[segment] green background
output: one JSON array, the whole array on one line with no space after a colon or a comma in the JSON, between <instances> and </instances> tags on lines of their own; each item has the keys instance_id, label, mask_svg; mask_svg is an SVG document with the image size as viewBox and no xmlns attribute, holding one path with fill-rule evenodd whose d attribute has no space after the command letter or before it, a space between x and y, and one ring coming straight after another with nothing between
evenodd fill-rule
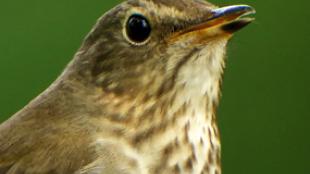
<instances>
[{"instance_id":1,"label":"green background","mask_svg":"<svg viewBox=\"0 0 310 174\"><path fill-rule=\"evenodd\" d=\"M256 20L253 24L237 34L229 46L228 53L229 57L223 87L223 96L219 110L219 122L221 130L223 146L223 169L225 174L310 174L310 130L309 126L310 120L309 104L310 96L309 82L310 68L309 46L310 38L310 0L296 0L292 2L280 0L261 1L239 0L224 1L214 0L212 2L221 5L245 3L254 6L257 10ZM83 38L101 14L121 1L114 0L64 0L52 1L30 0L24 1L0 0L0 121L3 121L26 104L48 86L60 73L78 48Z\"/></svg>"}]
</instances>

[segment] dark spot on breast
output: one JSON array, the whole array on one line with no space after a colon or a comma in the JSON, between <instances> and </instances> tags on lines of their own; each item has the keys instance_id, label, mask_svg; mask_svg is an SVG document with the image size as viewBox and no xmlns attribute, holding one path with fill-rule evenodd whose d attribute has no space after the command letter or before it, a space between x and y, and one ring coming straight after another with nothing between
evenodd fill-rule
<instances>
[{"instance_id":1,"label":"dark spot on breast","mask_svg":"<svg viewBox=\"0 0 310 174\"><path fill-rule=\"evenodd\" d=\"M214 173L215 174L220 174L220 170L218 169L216 169Z\"/></svg>"},{"instance_id":2,"label":"dark spot on breast","mask_svg":"<svg viewBox=\"0 0 310 174\"><path fill-rule=\"evenodd\" d=\"M176 164L174 167L174 173L176 174L180 174L181 172L181 166L180 168L179 164Z\"/></svg>"},{"instance_id":3,"label":"dark spot on breast","mask_svg":"<svg viewBox=\"0 0 310 174\"><path fill-rule=\"evenodd\" d=\"M209 174L210 172L210 165L207 161L204 165L203 172L208 173Z\"/></svg>"},{"instance_id":4,"label":"dark spot on breast","mask_svg":"<svg viewBox=\"0 0 310 174\"><path fill-rule=\"evenodd\" d=\"M200 145L203 146L204 144L203 138L201 136L200 138Z\"/></svg>"},{"instance_id":5,"label":"dark spot on breast","mask_svg":"<svg viewBox=\"0 0 310 174\"><path fill-rule=\"evenodd\" d=\"M175 138L174 145L176 147L178 147L180 144L179 140L177 139L179 138Z\"/></svg>"},{"instance_id":6,"label":"dark spot on breast","mask_svg":"<svg viewBox=\"0 0 310 174\"><path fill-rule=\"evenodd\" d=\"M194 162L197 162L197 157L195 151L192 151L191 158Z\"/></svg>"},{"instance_id":7,"label":"dark spot on breast","mask_svg":"<svg viewBox=\"0 0 310 174\"><path fill-rule=\"evenodd\" d=\"M214 145L212 139L211 127L210 129L209 127L208 132L209 136L209 140L211 148L212 149L214 149Z\"/></svg>"},{"instance_id":8,"label":"dark spot on breast","mask_svg":"<svg viewBox=\"0 0 310 174\"><path fill-rule=\"evenodd\" d=\"M219 166L221 166L221 154L220 149L219 147L216 151L216 158L215 156L216 160L216 164Z\"/></svg>"},{"instance_id":9,"label":"dark spot on breast","mask_svg":"<svg viewBox=\"0 0 310 174\"><path fill-rule=\"evenodd\" d=\"M188 158L186 162L185 166L187 170L193 170L193 160L190 158Z\"/></svg>"},{"instance_id":10,"label":"dark spot on breast","mask_svg":"<svg viewBox=\"0 0 310 174\"><path fill-rule=\"evenodd\" d=\"M174 144L172 143L168 145L164 148L163 153L164 157L165 155L165 158L168 158L172 153L174 149Z\"/></svg>"},{"instance_id":11,"label":"dark spot on breast","mask_svg":"<svg viewBox=\"0 0 310 174\"><path fill-rule=\"evenodd\" d=\"M208 156L208 162L209 164L213 164L214 162L213 155L212 151L209 151Z\"/></svg>"},{"instance_id":12,"label":"dark spot on breast","mask_svg":"<svg viewBox=\"0 0 310 174\"><path fill-rule=\"evenodd\" d=\"M156 127L151 127L151 128L147 130L137 134L133 139L132 142L134 145L138 145L144 140L151 138L151 135L155 134L156 130L157 130Z\"/></svg>"}]
</instances>

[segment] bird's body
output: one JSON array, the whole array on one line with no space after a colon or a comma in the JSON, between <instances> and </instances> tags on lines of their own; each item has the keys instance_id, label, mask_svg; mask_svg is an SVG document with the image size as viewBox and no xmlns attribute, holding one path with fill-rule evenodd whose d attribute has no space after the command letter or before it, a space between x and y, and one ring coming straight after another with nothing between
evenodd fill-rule
<instances>
[{"instance_id":1,"label":"bird's body","mask_svg":"<svg viewBox=\"0 0 310 174\"><path fill-rule=\"evenodd\" d=\"M221 79L223 71L225 50L226 44L231 35L230 31L240 25L233 25L231 21L236 22L235 18L222 23L227 28L227 32L216 23L211 27L204 27L197 29L185 30L191 26L196 26L204 21L209 21L218 14L213 11L216 7L204 1L192 0L183 0L176 4L172 1L154 0L131 0L117 7L102 17L87 38L73 60L59 78L44 92L11 118L0 126L0 174L141 174L220 174L220 145L219 134L216 122L215 109L219 99ZM127 20L141 20L141 14L147 17L152 27L152 32L148 39L137 37L127 30L122 29ZM248 6L243 6L245 11L250 11ZM240 20L238 24L249 22Z\"/></svg>"}]
</instances>

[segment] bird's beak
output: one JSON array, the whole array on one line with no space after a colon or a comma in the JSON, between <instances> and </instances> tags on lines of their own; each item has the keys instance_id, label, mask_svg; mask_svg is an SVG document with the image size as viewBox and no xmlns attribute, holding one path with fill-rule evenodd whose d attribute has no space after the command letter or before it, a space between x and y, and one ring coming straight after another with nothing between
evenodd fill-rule
<instances>
[{"instance_id":1,"label":"bird's beak","mask_svg":"<svg viewBox=\"0 0 310 174\"><path fill-rule=\"evenodd\" d=\"M224 34L228 35L228 36L244 27L249 24L255 19L247 17L246 16L253 14L255 14L255 9L247 5L235 5L233 6L229 6L216 9L212 10L211 13L211 17L210 14L204 19L199 20L199 22L192 25L177 34L177 36L178 36L190 34L209 35L214 35L218 34L219 35Z\"/></svg>"}]
</instances>

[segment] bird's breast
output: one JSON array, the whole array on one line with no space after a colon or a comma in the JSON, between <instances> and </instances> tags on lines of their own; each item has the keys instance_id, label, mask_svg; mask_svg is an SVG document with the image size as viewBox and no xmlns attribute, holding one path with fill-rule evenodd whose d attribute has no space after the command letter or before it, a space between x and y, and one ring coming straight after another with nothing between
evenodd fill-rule
<instances>
[{"instance_id":1,"label":"bird's breast","mask_svg":"<svg viewBox=\"0 0 310 174\"><path fill-rule=\"evenodd\" d=\"M215 174L216 172L220 173L220 144L217 127L212 112L207 112L206 108L198 108L198 104L193 106L188 106L184 114L178 116L180 118L175 124L175 128L173 126L164 133L158 136L158 143L154 143L158 148L158 161L162 161L154 167L154 173L160 173L199 174L203 172L207 174Z\"/></svg>"},{"instance_id":2,"label":"bird's breast","mask_svg":"<svg viewBox=\"0 0 310 174\"><path fill-rule=\"evenodd\" d=\"M140 157L139 164L149 172L146 174L156 174L160 173L171 174L199 174L203 173L208 174L220 174L220 143L216 121L214 112L206 97L198 98L186 101L179 99L178 102L170 106L170 110L165 112L165 117L167 117L164 122L157 124L154 120L154 124L137 135L139 141L138 145L133 143L133 147Z\"/></svg>"}]
</instances>

